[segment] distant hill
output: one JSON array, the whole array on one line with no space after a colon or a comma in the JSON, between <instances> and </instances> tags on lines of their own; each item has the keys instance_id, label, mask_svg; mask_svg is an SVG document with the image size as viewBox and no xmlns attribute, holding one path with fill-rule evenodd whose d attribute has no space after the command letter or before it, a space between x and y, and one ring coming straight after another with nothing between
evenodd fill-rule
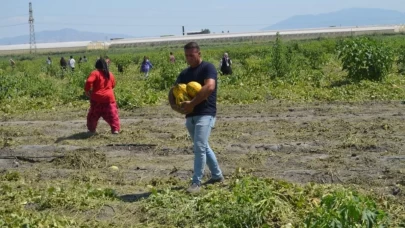
<instances>
[{"instance_id":1,"label":"distant hill","mask_svg":"<svg viewBox=\"0 0 405 228\"><path fill-rule=\"evenodd\" d=\"M393 10L380 9L366 8L351 8L349 9L345 9L338 11L329 13L314 15L300 15L294 16L282 21L262 29L263 30L279 30L292 29L315 28L335 26L337 27L344 26L356 26L379 25L397 24L401 24L405 23L405 13Z\"/></svg>"},{"instance_id":2,"label":"distant hill","mask_svg":"<svg viewBox=\"0 0 405 228\"><path fill-rule=\"evenodd\" d=\"M79 31L72 29L61 29L63 30L35 32L35 37L36 43L47 43L60 42L83 41L104 41L111 38L132 38L128 35L118 34L110 34L89 32ZM29 35L25 35L21 36L3 38L0 38L0 45L24 44L29 43Z\"/></svg>"}]
</instances>

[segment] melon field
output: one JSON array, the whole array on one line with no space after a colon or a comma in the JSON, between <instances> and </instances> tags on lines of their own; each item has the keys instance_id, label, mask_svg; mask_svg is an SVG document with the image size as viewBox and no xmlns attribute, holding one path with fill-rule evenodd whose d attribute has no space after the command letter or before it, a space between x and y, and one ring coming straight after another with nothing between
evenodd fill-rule
<instances>
[{"instance_id":1,"label":"melon field","mask_svg":"<svg viewBox=\"0 0 405 228\"><path fill-rule=\"evenodd\" d=\"M224 51L228 53L233 62L233 76L218 75L218 111L216 124L210 138L210 144L215 152L226 179L224 183L205 186L200 194L190 195L186 191L193 173L193 158L192 143L185 127L185 117L169 109L167 94L179 73L186 65L181 46L155 47L140 49L111 49L106 52L65 53L51 54L52 66L46 66L47 55L11 56L17 62L15 67L10 67L7 56L0 59L0 227L285 227L405 227L405 103L404 77L405 51L404 35L288 42L280 40L267 43L205 45L201 47L203 60L211 62L217 67ZM83 94L84 81L93 68L97 56L107 56L112 60L110 68L117 80L115 95L118 103L122 130L119 135L112 135L109 127L101 118L95 135L87 134L86 119L89 102ZM59 67L59 58L71 55L77 59L85 54L90 60L86 63L77 64L76 71L62 71ZM140 62L146 54L154 67L147 79L139 71ZM176 64L169 63L170 50L176 55ZM210 177L207 169L205 179Z\"/></svg>"}]
</instances>

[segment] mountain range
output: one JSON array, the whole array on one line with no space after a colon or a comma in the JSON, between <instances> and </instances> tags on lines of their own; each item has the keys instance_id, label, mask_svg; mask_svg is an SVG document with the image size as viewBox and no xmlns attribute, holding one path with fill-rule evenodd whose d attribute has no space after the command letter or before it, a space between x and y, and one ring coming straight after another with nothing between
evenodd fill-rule
<instances>
[{"instance_id":1,"label":"mountain range","mask_svg":"<svg viewBox=\"0 0 405 228\"><path fill-rule=\"evenodd\" d=\"M61 42L82 41L105 41L111 38L131 38L131 36L123 34L114 34L100 33L80 31L72 29L67 28L59 30L51 31L43 31L35 33L35 39L36 43L48 43ZM29 35L24 35L20 36L3 38L0 38L0 45L5 45L22 44L29 43Z\"/></svg>"},{"instance_id":2,"label":"mountain range","mask_svg":"<svg viewBox=\"0 0 405 228\"><path fill-rule=\"evenodd\" d=\"M315 15L300 15L294 16L262 29L260 30L282 30L293 29L318 28L348 26L388 25L389 24L405 24L405 13L393 10L368 8L351 8L333 12ZM131 36L123 34L110 34L79 31L67 28L55 31L44 31L36 33L36 42L39 43L65 42L78 41L105 41L114 38L131 38ZM0 45L24 44L29 43L29 36L27 35L12 37L0 38Z\"/></svg>"},{"instance_id":3,"label":"mountain range","mask_svg":"<svg viewBox=\"0 0 405 228\"><path fill-rule=\"evenodd\" d=\"M292 29L315 28L333 27L348 26L361 26L382 25L405 24L405 13L393 10L380 9L368 8L350 8L334 12L322 14L314 15L300 15L294 16L267 27L266 27L261 30L281 30Z\"/></svg>"}]
</instances>

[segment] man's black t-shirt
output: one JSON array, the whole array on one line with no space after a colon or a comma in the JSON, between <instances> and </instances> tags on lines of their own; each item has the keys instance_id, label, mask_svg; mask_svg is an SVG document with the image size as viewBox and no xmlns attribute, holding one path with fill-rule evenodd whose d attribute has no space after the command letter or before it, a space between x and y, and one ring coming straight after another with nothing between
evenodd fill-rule
<instances>
[{"instance_id":1,"label":"man's black t-shirt","mask_svg":"<svg viewBox=\"0 0 405 228\"><path fill-rule=\"evenodd\" d=\"M189 67L182 71L178 77L175 84L182 83L187 84L188 82L195 81L201 84L201 86L204 86L204 79L215 79L215 89L207 99L203 101L199 104L194 107L193 112L186 115L186 117L196 116L201 115L207 115L216 116L216 106L217 84L217 73L216 69L213 64L208 62L202 61L200 65L194 68Z\"/></svg>"}]
</instances>

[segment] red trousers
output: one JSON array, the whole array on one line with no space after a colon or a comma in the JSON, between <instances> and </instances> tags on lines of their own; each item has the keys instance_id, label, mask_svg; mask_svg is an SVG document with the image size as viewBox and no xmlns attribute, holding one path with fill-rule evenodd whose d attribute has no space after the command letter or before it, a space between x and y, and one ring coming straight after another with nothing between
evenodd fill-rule
<instances>
[{"instance_id":1,"label":"red trousers","mask_svg":"<svg viewBox=\"0 0 405 228\"><path fill-rule=\"evenodd\" d=\"M119 120L117 104L115 102L111 103L99 103L94 101L90 101L90 108L87 117L87 127L90 132L95 132L96 130L99 118L101 117L110 125L111 129L112 132L116 131L120 131L120 122Z\"/></svg>"}]
</instances>

